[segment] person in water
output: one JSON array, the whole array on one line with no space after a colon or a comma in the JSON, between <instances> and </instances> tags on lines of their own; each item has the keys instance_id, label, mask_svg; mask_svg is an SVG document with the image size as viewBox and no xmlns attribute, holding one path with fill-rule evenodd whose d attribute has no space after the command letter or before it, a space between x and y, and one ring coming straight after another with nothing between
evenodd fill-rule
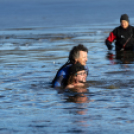
<instances>
[{"instance_id":1,"label":"person in water","mask_svg":"<svg viewBox=\"0 0 134 134\"><path fill-rule=\"evenodd\" d=\"M55 88L64 87L67 80L69 74L68 69L69 71L69 67L73 66L72 65L77 63L78 62L82 64L88 72L88 67L86 65L87 60L88 60L87 58L88 50L84 45L80 44L78 45L73 47L69 54L68 61L58 70L56 75L52 82L52 86Z\"/></svg>"},{"instance_id":2,"label":"person in water","mask_svg":"<svg viewBox=\"0 0 134 134\"><path fill-rule=\"evenodd\" d=\"M129 51L133 51L134 49L134 27L129 24L129 18L127 14L122 14L120 18L120 26L116 27L109 35L109 36L105 41L106 47L107 45L108 50L112 50L113 46L112 45L113 41L115 41L115 50L118 51L124 51L122 50Z\"/></svg>"},{"instance_id":3,"label":"person in water","mask_svg":"<svg viewBox=\"0 0 134 134\"><path fill-rule=\"evenodd\" d=\"M67 84L65 88L71 88L84 87L85 85L86 80L87 76L87 71L84 66L85 65L81 65L78 61L78 63L74 64L70 67L68 71L69 71L69 74L67 79L67 83L65 84Z\"/></svg>"}]
</instances>

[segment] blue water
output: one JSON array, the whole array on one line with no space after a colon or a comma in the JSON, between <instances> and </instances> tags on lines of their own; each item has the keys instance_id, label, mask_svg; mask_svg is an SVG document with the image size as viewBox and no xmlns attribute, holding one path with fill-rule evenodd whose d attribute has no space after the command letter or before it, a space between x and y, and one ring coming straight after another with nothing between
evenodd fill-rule
<instances>
[{"instance_id":1,"label":"blue water","mask_svg":"<svg viewBox=\"0 0 134 134\"><path fill-rule=\"evenodd\" d=\"M116 54L114 50L110 52L113 54L113 59L109 57L109 53L104 43L105 39L113 28L119 25L119 18L122 13L127 13L130 17L130 23L134 25L133 4L132 0L124 1L118 0L109 1L103 0L99 1L93 0L37 0L11 0L0 0L0 54L0 108L0 134L45 134L57 133L80 134L133 134L134 119L133 115L134 107L134 84L133 80L134 64L134 53L122 53ZM84 94L64 92L64 93L52 88L50 83L58 70L67 60L70 49L80 43L84 44L89 49L87 66L89 67L89 75L87 79L89 86L85 89L81 89Z\"/></svg>"},{"instance_id":2,"label":"blue water","mask_svg":"<svg viewBox=\"0 0 134 134\"><path fill-rule=\"evenodd\" d=\"M98 2L97 0L44 0L10 0L12 1L6 0L0 0L0 13L1 11L0 18L1 18L0 25L0 29L4 28L17 27L35 27L62 26L89 25L96 24L100 25L105 24L119 24L119 19L121 14L127 13L130 17L131 23L134 24L133 22L134 18L133 9L133 0L114 0L112 1L102 0Z\"/></svg>"}]
</instances>

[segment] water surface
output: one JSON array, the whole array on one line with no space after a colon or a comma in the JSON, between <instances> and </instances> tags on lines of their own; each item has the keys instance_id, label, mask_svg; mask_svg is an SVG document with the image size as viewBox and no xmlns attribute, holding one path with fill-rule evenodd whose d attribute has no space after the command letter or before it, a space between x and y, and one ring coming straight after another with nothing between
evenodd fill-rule
<instances>
[{"instance_id":1,"label":"water surface","mask_svg":"<svg viewBox=\"0 0 134 134\"><path fill-rule=\"evenodd\" d=\"M111 2L111 5L105 0L99 3L91 0L90 2L85 0L76 2L75 0L62 2L60 0L52 1L41 1L31 0L20 2L14 0L11 2L7 1L0 1L1 9L4 8L3 17L1 21L0 40L0 75L0 134L22 134L26 133L31 134L57 133L80 134L95 134L113 134L117 133L126 134L133 134L134 119L133 115L134 105L134 84L133 80L134 66L134 52L124 53L115 53L115 51L108 52L104 42L105 39L113 28L118 25L118 19L122 11L127 11L131 15L132 6L131 1L127 2L123 1L120 4L120 0ZM66 92L64 93L52 88L50 83L58 70L67 60L70 49L80 43L84 44L89 49L87 66L89 67L89 74L87 80L88 85L87 89L81 89L83 93ZM43 14L42 11L47 12L51 20L55 20L55 22L47 20L43 23L41 18ZM120 7L117 5L122 5L119 10L115 9L112 14L110 11L116 5L115 7ZM129 8L122 8L124 4L128 4ZM62 17L67 20L60 21ZM73 15L72 13L73 9L76 9ZM71 8L69 11L68 9L71 3ZM105 5L107 11L103 10ZM9 21L7 20L6 16L9 16ZM113 22L108 21L115 18ZM32 2L32 7L28 4ZM108 20L103 15L107 15ZM91 20L89 25L87 20ZM44 4L46 8L44 10L43 5ZM25 8L24 12L20 11ZM7 9L3 7L7 5ZM83 10L79 10L80 6ZM40 10L32 10L35 8ZM30 19L28 15L32 15ZM16 15L17 19L13 19ZM62 16L58 18L58 20L56 16ZM59 12L64 9L64 12ZM95 9L102 9L98 11ZM98 22L95 25L94 22ZM95 12L90 12L92 10ZM87 18L90 14L91 16Z\"/></svg>"}]
</instances>

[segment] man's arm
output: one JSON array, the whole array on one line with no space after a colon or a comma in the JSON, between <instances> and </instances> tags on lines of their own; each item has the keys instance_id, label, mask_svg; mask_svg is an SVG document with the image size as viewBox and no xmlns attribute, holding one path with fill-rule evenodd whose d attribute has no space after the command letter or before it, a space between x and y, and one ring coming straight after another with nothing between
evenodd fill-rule
<instances>
[{"instance_id":1,"label":"man's arm","mask_svg":"<svg viewBox=\"0 0 134 134\"><path fill-rule=\"evenodd\" d=\"M109 42L106 38L105 42L106 46L107 46L108 50L112 50L113 46L111 42Z\"/></svg>"},{"instance_id":2,"label":"man's arm","mask_svg":"<svg viewBox=\"0 0 134 134\"><path fill-rule=\"evenodd\" d=\"M62 86L62 82L64 78L63 75L59 75L61 76L57 76L59 77L54 81L53 86L55 88L61 87Z\"/></svg>"},{"instance_id":3,"label":"man's arm","mask_svg":"<svg viewBox=\"0 0 134 134\"><path fill-rule=\"evenodd\" d=\"M70 64L66 66L60 70L59 71L55 80L53 84L53 86L54 88L59 87L65 86L64 85L65 79L66 79L68 74L68 70L71 65L72 64Z\"/></svg>"},{"instance_id":4,"label":"man's arm","mask_svg":"<svg viewBox=\"0 0 134 134\"><path fill-rule=\"evenodd\" d=\"M116 38L116 37L112 31L109 35L109 36L105 41L106 47L107 45L108 50L112 50L113 46L112 43Z\"/></svg>"}]
</instances>

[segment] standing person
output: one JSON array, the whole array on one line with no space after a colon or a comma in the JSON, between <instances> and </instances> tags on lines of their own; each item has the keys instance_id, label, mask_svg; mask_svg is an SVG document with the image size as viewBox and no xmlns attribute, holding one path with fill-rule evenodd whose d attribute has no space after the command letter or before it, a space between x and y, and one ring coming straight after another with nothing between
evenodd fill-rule
<instances>
[{"instance_id":1,"label":"standing person","mask_svg":"<svg viewBox=\"0 0 134 134\"><path fill-rule=\"evenodd\" d=\"M88 67L86 66L87 58L88 49L83 45L81 44L78 45L73 47L71 51L70 52L68 59L68 60L58 71L55 77L52 82L52 85L54 88L59 87L64 87L64 86L66 82L66 78L67 79L69 73L68 72L69 67L72 65L77 63L78 62L82 64L83 66L84 64L84 66L88 71Z\"/></svg>"},{"instance_id":2,"label":"standing person","mask_svg":"<svg viewBox=\"0 0 134 134\"><path fill-rule=\"evenodd\" d=\"M105 43L108 49L108 50L112 50L113 46L112 47L112 42L115 41L115 50L118 51L123 51L121 50L129 51L133 51L134 49L134 27L129 24L129 18L127 14L122 14L120 18L120 26L117 27L110 33L108 38L106 39Z\"/></svg>"},{"instance_id":3,"label":"standing person","mask_svg":"<svg viewBox=\"0 0 134 134\"><path fill-rule=\"evenodd\" d=\"M69 75L67 80L67 84L66 88L71 88L84 87L85 85L86 80L87 76L87 71L84 66L79 63L75 63L77 64L74 64L70 67L68 71L69 71Z\"/></svg>"}]
</instances>

